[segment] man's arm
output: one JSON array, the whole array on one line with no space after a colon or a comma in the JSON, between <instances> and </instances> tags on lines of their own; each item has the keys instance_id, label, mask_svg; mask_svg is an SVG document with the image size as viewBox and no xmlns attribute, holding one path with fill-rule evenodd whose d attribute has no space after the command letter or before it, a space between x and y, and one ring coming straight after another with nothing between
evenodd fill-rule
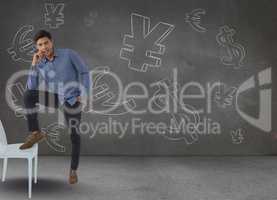
<instances>
[{"instance_id":1,"label":"man's arm","mask_svg":"<svg viewBox=\"0 0 277 200\"><path fill-rule=\"evenodd\" d=\"M27 89L32 90L34 90L38 89L38 75L37 66L35 65L31 65L31 68L28 76L27 83L26 85Z\"/></svg>"},{"instance_id":2,"label":"man's arm","mask_svg":"<svg viewBox=\"0 0 277 200\"><path fill-rule=\"evenodd\" d=\"M90 81L89 71L87 66L83 60L78 54L78 53L70 49L69 52L70 58L72 63L77 71L80 78L80 81L82 85L85 89L85 91L81 90L81 96L87 96L89 93L91 85L91 79Z\"/></svg>"},{"instance_id":3,"label":"man's arm","mask_svg":"<svg viewBox=\"0 0 277 200\"><path fill-rule=\"evenodd\" d=\"M44 56L44 54L40 51L36 51L33 55L32 63L30 69L30 70L27 81L26 87L30 90L34 90L38 89L39 81L38 70L38 66L39 62Z\"/></svg>"}]
</instances>

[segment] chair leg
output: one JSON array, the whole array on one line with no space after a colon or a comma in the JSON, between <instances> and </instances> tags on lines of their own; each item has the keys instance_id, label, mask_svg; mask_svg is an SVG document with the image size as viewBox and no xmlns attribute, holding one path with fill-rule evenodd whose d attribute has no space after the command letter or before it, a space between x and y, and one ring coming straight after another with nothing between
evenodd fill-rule
<instances>
[{"instance_id":1,"label":"chair leg","mask_svg":"<svg viewBox=\"0 0 277 200\"><path fill-rule=\"evenodd\" d=\"M2 182L4 182L6 177L7 170L7 166L8 158L4 158L3 165L2 178Z\"/></svg>"},{"instance_id":2,"label":"chair leg","mask_svg":"<svg viewBox=\"0 0 277 200\"><path fill-rule=\"evenodd\" d=\"M37 178L38 164L38 156L35 156L34 161L34 183L37 183Z\"/></svg>"},{"instance_id":3,"label":"chair leg","mask_svg":"<svg viewBox=\"0 0 277 200\"><path fill-rule=\"evenodd\" d=\"M28 158L28 197L31 198L32 190L32 158Z\"/></svg>"}]
</instances>

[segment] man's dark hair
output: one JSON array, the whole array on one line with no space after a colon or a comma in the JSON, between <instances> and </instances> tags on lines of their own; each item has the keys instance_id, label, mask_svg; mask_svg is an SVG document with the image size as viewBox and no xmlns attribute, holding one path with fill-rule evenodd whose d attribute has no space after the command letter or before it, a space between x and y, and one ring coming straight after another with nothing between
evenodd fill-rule
<instances>
[{"instance_id":1,"label":"man's dark hair","mask_svg":"<svg viewBox=\"0 0 277 200\"><path fill-rule=\"evenodd\" d=\"M49 32L45 30L40 30L34 35L33 40L36 44L37 40L39 40L41 38L46 37L50 39L51 40L52 40L52 36L51 36L50 32Z\"/></svg>"}]
</instances>

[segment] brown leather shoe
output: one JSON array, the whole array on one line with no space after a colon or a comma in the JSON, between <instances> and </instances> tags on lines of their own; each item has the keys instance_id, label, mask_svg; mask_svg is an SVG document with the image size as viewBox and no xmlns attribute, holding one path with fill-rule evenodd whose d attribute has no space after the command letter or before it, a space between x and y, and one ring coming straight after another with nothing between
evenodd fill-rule
<instances>
[{"instance_id":1,"label":"brown leather shoe","mask_svg":"<svg viewBox=\"0 0 277 200\"><path fill-rule=\"evenodd\" d=\"M69 179L69 183L72 184L76 184L78 182L78 178L76 170L70 170Z\"/></svg>"},{"instance_id":2,"label":"brown leather shoe","mask_svg":"<svg viewBox=\"0 0 277 200\"><path fill-rule=\"evenodd\" d=\"M19 148L22 150L30 148L36 143L41 142L42 140L46 138L46 134L42 132L38 131L34 131L36 132L32 132L26 139L24 143L25 144L22 144Z\"/></svg>"}]
</instances>

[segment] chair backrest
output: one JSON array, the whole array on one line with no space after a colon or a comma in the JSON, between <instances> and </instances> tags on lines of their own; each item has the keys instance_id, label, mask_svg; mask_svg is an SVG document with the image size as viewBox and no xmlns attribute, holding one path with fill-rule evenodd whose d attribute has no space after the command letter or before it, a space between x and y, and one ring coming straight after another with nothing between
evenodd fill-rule
<instances>
[{"instance_id":1,"label":"chair backrest","mask_svg":"<svg viewBox=\"0 0 277 200\"><path fill-rule=\"evenodd\" d=\"M1 120L0 121L0 145L7 145L7 140L5 131Z\"/></svg>"}]
</instances>

